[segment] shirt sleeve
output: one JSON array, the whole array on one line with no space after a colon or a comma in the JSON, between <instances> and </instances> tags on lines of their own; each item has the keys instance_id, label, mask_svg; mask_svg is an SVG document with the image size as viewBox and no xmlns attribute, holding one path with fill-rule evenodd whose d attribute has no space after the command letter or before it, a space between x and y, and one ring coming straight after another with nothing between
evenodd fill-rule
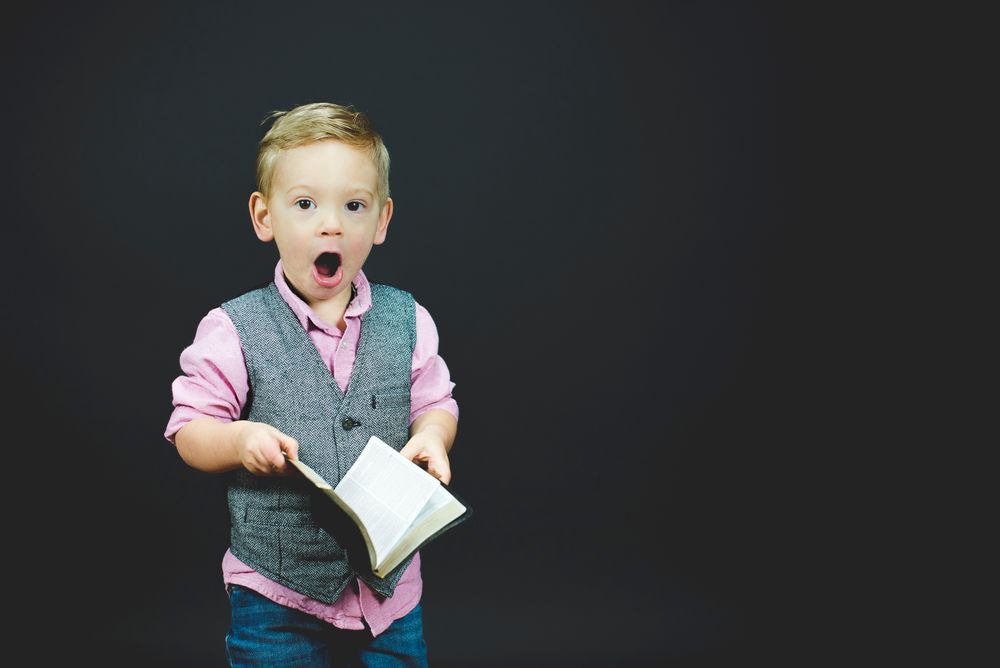
<instances>
[{"instance_id":1,"label":"shirt sleeve","mask_svg":"<svg viewBox=\"0 0 1000 668\"><path fill-rule=\"evenodd\" d=\"M445 362L438 353L439 339L437 328L428 311L419 304L416 304L416 340L412 359L410 424L422 414L434 409L444 409L458 419L458 404L451 396L455 384L450 380L450 372Z\"/></svg>"},{"instance_id":2,"label":"shirt sleeve","mask_svg":"<svg viewBox=\"0 0 1000 668\"><path fill-rule=\"evenodd\" d=\"M172 383L173 403L174 408L164 434L169 442L174 443L176 433L187 423L200 417L209 417L226 422L238 420L246 402L248 391L248 378L239 336L230 318L222 308L216 308L209 312L199 324L193 343L180 354L181 375Z\"/></svg>"}]
</instances>

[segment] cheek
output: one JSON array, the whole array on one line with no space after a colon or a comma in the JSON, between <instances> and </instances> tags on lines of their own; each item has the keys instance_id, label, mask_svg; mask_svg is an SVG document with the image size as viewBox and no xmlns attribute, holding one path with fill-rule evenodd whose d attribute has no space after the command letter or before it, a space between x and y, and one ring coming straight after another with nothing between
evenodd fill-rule
<instances>
[{"instance_id":1,"label":"cheek","mask_svg":"<svg viewBox=\"0 0 1000 668\"><path fill-rule=\"evenodd\" d=\"M373 230L366 227L364 230L358 230L357 233L350 235L350 238L345 240L346 242L353 251L363 251L369 248L372 244Z\"/></svg>"},{"instance_id":2,"label":"cheek","mask_svg":"<svg viewBox=\"0 0 1000 668\"><path fill-rule=\"evenodd\" d=\"M287 254L297 254L307 253L308 249L308 239L304 239L301 235L283 228L280 232L276 232L275 237L275 241L281 250Z\"/></svg>"},{"instance_id":3,"label":"cheek","mask_svg":"<svg viewBox=\"0 0 1000 668\"><path fill-rule=\"evenodd\" d=\"M355 259L359 265L363 263L370 251L372 246L370 239L366 238L362 239L356 239L352 240L348 247L348 251L351 257Z\"/></svg>"}]
</instances>

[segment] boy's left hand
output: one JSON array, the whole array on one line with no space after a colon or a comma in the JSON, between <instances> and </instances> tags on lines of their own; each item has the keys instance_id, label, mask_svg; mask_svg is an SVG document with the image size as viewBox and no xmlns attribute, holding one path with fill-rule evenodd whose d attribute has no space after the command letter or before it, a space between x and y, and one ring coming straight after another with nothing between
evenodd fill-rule
<instances>
[{"instance_id":1,"label":"boy's left hand","mask_svg":"<svg viewBox=\"0 0 1000 668\"><path fill-rule=\"evenodd\" d=\"M428 471L432 475L437 478L444 484L449 484L451 478L450 465L447 450L441 437L432 431L428 430L414 434L402 449L401 454Z\"/></svg>"}]
</instances>

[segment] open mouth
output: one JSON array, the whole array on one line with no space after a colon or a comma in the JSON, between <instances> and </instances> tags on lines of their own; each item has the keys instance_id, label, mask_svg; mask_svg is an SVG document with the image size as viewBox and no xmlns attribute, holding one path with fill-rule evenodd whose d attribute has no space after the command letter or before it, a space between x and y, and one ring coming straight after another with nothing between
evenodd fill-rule
<instances>
[{"instance_id":1,"label":"open mouth","mask_svg":"<svg viewBox=\"0 0 1000 668\"><path fill-rule=\"evenodd\" d=\"M341 264L340 256L336 253L324 252L316 259L314 264L318 275L325 278L331 278L335 275Z\"/></svg>"}]
</instances>

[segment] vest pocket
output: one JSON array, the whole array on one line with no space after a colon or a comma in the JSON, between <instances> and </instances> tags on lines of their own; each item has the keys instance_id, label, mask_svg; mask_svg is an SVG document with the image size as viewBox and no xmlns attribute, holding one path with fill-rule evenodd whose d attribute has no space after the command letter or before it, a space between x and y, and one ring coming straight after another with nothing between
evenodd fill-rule
<instances>
[{"instance_id":1,"label":"vest pocket","mask_svg":"<svg viewBox=\"0 0 1000 668\"><path fill-rule=\"evenodd\" d=\"M284 526L279 529L283 553L282 564L283 570L293 569L293 564L304 562L316 562L327 563L344 559L345 555L344 551L341 547L324 529L317 527L295 526ZM294 559L288 559L289 552L294 555ZM282 573L289 576L291 573Z\"/></svg>"},{"instance_id":2,"label":"vest pocket","mask_svg":"<svg viewBox=\"0 0 1000 668\"><path fill-rule=\"evenodd\" d=\"M409 387L405 392L399 391L380 393L376 393L372 395L372 408L376 410L402 406L409 406L410 398Z\"/></svg>"},{"instance_id":3,"label":"vest pocket","mask_svg":"<svg viewBox=\"0 0 1000 668\"><path fill-rule=\"evenodd\" d=\"M233 524L232 531L232 540L235 554L242 559L253 565L256 570L263 570L267 573L281 574L281 546L277 527L271 526L247 523Z\"/></svg>"},{"instance_id":4,"label":"vest pocket","mask_svg":"<svg viewBox=\"0 0 1000 668\"><path fill-rule=\"evenodd\" d=\"M272 510L250 506L246 509L245 522L251 525L278 526L317 527L310 511L288 510Z\"/></svg>"}]
</instances>

